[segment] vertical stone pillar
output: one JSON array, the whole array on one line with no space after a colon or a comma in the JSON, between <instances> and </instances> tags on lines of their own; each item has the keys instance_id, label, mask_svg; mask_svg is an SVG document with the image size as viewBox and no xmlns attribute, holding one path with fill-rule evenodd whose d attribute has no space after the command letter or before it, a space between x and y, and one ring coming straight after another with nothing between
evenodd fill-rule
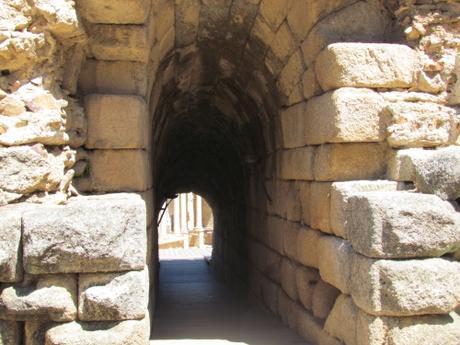
<instances>
[{"instance_id":1,"label":"vertical stone pillar","mask_svg":"<svg viewBox=\"0 0 460 345\"><path fill-rule=\"evenodd\" d=\"M195 223L194 206L194 194L192 193L188 193L187 196L187 205L188 225L188 231L193 231L195 227Z\"/></svg>"},{"instance_id":2,"label":"vertical stone pillar","mask_svg":"<svg viewBox=\"0 0 460 345\"><path fill-rule=\"evenodd\" d=\"M197 195L196 196L196 228L200 228L199 229L203 228L202 219L202 200L201 196Z\"/></svg>"},{"instance_id":3,"label":"vertical stone pillar","mask_svg":"<svg viewBox=\"0 0 460 345\"><path fill-rule=\"evenodd\" d=\"M177 234L180 233L181 229L180 224L180 196L179 196L174 199L174 203L173 208L174 206L173 215L174 219L173 224L173 233Z\"/></svg>"},{"instance_id":4,"label":"vertical stone pillar","mask_svg":"<svg viewBox=\"0 0 460 345\"><path fill-rule=\"evenodd\" d=\"M181 233L186 233L187 231L187 199L186 201L187 195L183 193L179 195L180 199L180 225Z\"/></svg>"},{"instance_id":5,"label":"vertical stone pillar","mask_svg":"<svg viewBox=\"0 0 460 345\"><path fill-rule=\"evenodd\" d=\"M189 246L189 239L187 225L187 194L181 192L180 197L180 213L181 217L180 221L181 225L181 232L184 236L184 248L188 248Z\"/></svg>"},{"instance_id":6,"label":"vertical stone pillar","mask_svg":"<svg viewBox=\"0 0 460 345\"><path fill-rule=\"evenodd\" d=\"M202 200L201 196L197 195L196 196L196 228L199 232L198 236L198 244L199 248L204 248L205 244L205 235L202 222Z\"/></svg>"}]
</instances>

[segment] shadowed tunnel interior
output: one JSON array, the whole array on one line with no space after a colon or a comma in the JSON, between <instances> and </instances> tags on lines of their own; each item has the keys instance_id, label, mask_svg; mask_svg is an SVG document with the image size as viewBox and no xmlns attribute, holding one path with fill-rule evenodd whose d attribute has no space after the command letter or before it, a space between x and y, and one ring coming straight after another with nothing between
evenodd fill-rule
<instances>
[{"instance_id":1,"label":"shadowed tunnel interior","mask_svg":"<svg viewBox=\"0 0 460 345\"><path fill-rule=\"evenodd\" d=\"M214 227L212 267L229 287L242 287L288 325L311 340L310 332L321 324L327 315L326 311L305 312L296 301L301 300L306 309L311 309L313 289L326 296L323 300L333 301L340 291L321 281L318 270L300 267L296 264L297 232L305 244L320 235L306 227L323 228L326 217L323 213L327 198L328 179L315 184L316 192L310 192L310 180L299 161L312 159L315 146L307 147L304 119L306 100L323 93L315 75L315 59L326 45L335 41L382 41L388 27L385 10L378 1L366 2L347 0L316 2L299 2L291 6L282 1L219 0L187 1L176 1L171 11L175 16L169 19L171 27L169 31L160 28L152 55L162 59L153 69L155 76L148 100L152 131L150 147L156 210L158 216L159 206L176 194L191 192L204 196L213 209ZM166 310L164 298L173 300L174 291L164 293L170 276L164 274L165 268L178 269L163 263L159 277L160 298L157 305ZM369 14L369 19L349 25L349 13ZM311 208L318 208L314 225L310 219ZM298 328L296 312L307 320ZM303 279L300 284L307 292L297 291L297 277ZM160 21L168 22L160 10L156 15ZM301 263L314 268L317 264L306 260Z\"/></svg>"},{"instance_id":2,"label":"shadowed tunnel interior","mask_svg":"<svg viewBox=\"0 0 460 345\"><path fill-rule=\"evenodd\" d=\"M192 39L185 23L179 19L187 8L176 8L176 50L165 58L160 65L159 72L161 82L153 88L151 100L156 100L151 109L153 115L153 160L157 165L154 175L156 190L156 204L161 205L167 197L183 192L193 192L202 195L210 202L215 218L213 263L218 271L232 280L247 282L247 244L248 208L250 204L250 186L256 184L258 188L264 188L263 181L267 158L274 149L275 115L279 107L275 81L263 62L266 51L265 45L250 36L258 6L247 4L244 10L240 7L237 22L228 15L238 9L227 6L202 6L200 16L200 22ZM223 24L229 30L222 30Z\"/></svg>"},{"instance_id":3,"label":"shadowed tunnel interior","mask_svg":"<svg viewBox=\"0 0 460 345\"><path fill-rule=\"evenodd\" d=\"M262 124L259 118L253 115L257 108L238 110L233 108L244 106L237 101L229 101L230 109L219 109L211 98L214 89L204 96L196 95L197 99L192 99L193 104L183 109L173 107L182 100L177 101L177 95L173 90L169 97L165 97L156 118L167 117L157 132L158 141L155 145L158 168L155 178L157 189L157 204L161 204L169 196L183 192L194 192L203 195L210 203L213 209L215 218L214 261L215 265L224 271L229 269L237 274L240 280L246 281L246 266L244 262L247 256L245 239L246 229L246 209L248 203L250 182L260 180L264 167L264 161L267 154Z\"/></svg>"},{"instance_id":4,"label":"shadowed tunnel interior","mask_svg":"<svg viewBox=\"0 0 460 345\"><path fill-rule=\"evenodd\" d=\"M254 305L245 304L246 298L235 294L229 286L242 288L244 297L250 279L249 246L249 223L252 187L263 190L267 158L274 146L274 113L269 114L270 109L274 109L277 101L276 91L265 92L267 85L257 91L258 101L251 97L248 85L255 83L245 71L227 73L226 68L232 63L234 69L239 56L237 48L228 47L227 51L234 51L236 55L227 57L231 62L218 54L223 50L198 45L199 49L189 56L189 69L183 72L182 79L187 79L186 75L200 70L200 83L183 87L177 77L162 88L154 118L153 153L157 168L154 172L154 184L156 188L156 205L162 205L165 200L178 193L194 192L206 198L213 210L214 225L212 271L228 284L228 288L213 280L203 261L193 262L161 262L159 292L156 316L161 315L153 327L152 339L168 339L169 335L176 339L188 338L201 339L226 339L234 341L250 341L253 331L248 320L260 320L260 326L275 329L278 337L272 344L280 343L280 337L298 339L286 329L280 330L282 326L269 316L259 316ZM177 63L181 58L179 53L163 63ZM248 61L246 67L252 66L256 70L256 61ZM267 201L269 197L266 193L261 196ZM267 70L260 74L270 77ZM206 326L199 324L204 317ZM265 343L272 337L266 336ZM175 67L183 65L183 61Z\"/></svg>"}]
</instances>

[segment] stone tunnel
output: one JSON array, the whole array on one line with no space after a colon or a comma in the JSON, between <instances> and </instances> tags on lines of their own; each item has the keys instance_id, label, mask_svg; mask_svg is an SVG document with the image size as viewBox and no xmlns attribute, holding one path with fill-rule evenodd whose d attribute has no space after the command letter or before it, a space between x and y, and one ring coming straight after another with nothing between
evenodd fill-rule
<instances>
[{"instance_id":1,"label":"stone tunnel","mask_svg":"<svg viewBox=\"0 0 460 345\"><path fill-rule=\"evenodd\" d=\"M195 192L208 200L214 212L213 271L227 285L240 288L311 345L459 345L460 319L455 310L460 304L460 107L460 6L457 1L355 0L1 0L0 11L0 344L51 345L147 345L156 324L155 308L158 290L158 217L164 201L179 193Z\"/></svg>"}]
</instances>

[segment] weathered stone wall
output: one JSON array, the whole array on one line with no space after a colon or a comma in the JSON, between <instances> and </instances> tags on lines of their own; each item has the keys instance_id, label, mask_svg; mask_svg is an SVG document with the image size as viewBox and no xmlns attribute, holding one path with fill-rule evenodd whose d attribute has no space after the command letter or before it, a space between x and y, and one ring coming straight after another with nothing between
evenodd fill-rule
<instances>
[{"instance_id":1,"label":"weathered stone wall","mask_svg":"<svg viewBox=\"0 0 460 345\"><path fill-rule=\"evenodd\" d=\"M458 315L452 312L459 303L458 277L460 266L449 254L458 249L460 239L459 216L455 209L458 196L459 148L455 144L458 137L458 114L433 94L416 92L420 66L418 53L405 46L390 44L335 43L330 45L315 59L315 75L324 93L288 108L281 113L282 147L278 152L277 170L267 181L273 202L261 209L261 197L255 199L252 232L251 258L256 270L251 274L253 291L291 327L315 344L367 344L456 343L460 328Z\"/></svg>"},{"instance_id":2,"label":"weathered stone wall","mask_svg":"<svg viewBox=\"0 0 460 345\"><path fill-rule=\"evenodd\" d=\"M309 32L300 46L302 54L294 52L277 80L280 89L292 82L294 76L304 75L290 94L280 115L281 134L278 147L272 158L276 166L265 175L271 202L258 182L254 181L250 256L254 267L250 276L253 292L287 324L314 344L455 344L460 327L458 315L453 312L459 302L458 278L459 266L455 259L459 243L458 191L460 158L458 145L459 115L455 99L456 80L454 62L457 55L458 20L455 16L458 4L416 4L412 1L392 8L398 21L385 31L385 17L369 9L369 3L359 2L320 20ZM426 30L408 43L410 47L392 44L330 43L348 41L384 42L392 39L387 36L422 21ZM429 70L430 61L439 63L437 71ZM269 22L269 18L261 18L261 25ZM440 42L431 44L426 43L437 38Z\"/></svg>"},{"instance_id":3,"label":"weathered stone wall","mask_svg":"<svg viewBox=\"0 0 460 345\"><path fill-rule=\"evenodd\" d=\"M86 0L52 1L1 1L0 84L0 199L0 213L0 340L8 344L147 344L155 299L156 259L156 219L162 200L174 193L193 190L209 198L215 211L214 265L227 280L247 284L253 295L311 343L356 345L457 344L459 336L460 320L453 311L460 303L460 225L458 209L460 170L458 94L458 4L452 1L322 1L236 0L232 1L160 0L110 1ZM72 181L80 193L109 195L70 198ZM65 204L60 206L32 205L25 201ZM73 96L78 96L84 107L84 113Z\"/></svg>"},{"instance_id":4,"label":"weathered stone wall","mask_svg":"<svg viewBox=\"0 0 460 345\"><path fill-rule=\"evenodd\" d=\"M76 84L84 52L86 34L72 1L1 1L0 6L0 69L0 205L26 200L34 202L63 203L72 193L71 181L74 175L79 173L81 165L75 163L78 159L77 149L83 145L86 137L86 120L78 101L72 97L76 91Z\"/></svg>"},{"instance_id":5,"label":"weathered stone wall","mask_svg":"<svg viewBox=\"0 0 460 345\"><path fill-rule=\"evenodd\" d=\"M458 56L459 46L458 35L460 34L459 23L460 5L455 1L445 0L443 1L426 1L422 2L410 1L399 1L395 13L398 25L403 30L408 45L418 50L421 54L421 67L419 71L417 89L423 92L438 94L443 101L456 106L460 103L459 94L459 67Z\"/></svg>"},{"instance_id":6,"label":"weathered stone wall","mask_svg":"<svg viewBox=\"0 0 460 345\"><path fill-rule=\"evenodd\" d=\"M147 262L146 214L145 203L139 196L128 194L112 194L105 196L74 197L65 205L33 205L24 203L1 207L0 241L2 252L0 264L0 279L2 283L0 297L0 336L3 344L128 344L148 344L150 322L147 310L149 298L149 276Z\"/></svg>"}]
</instances>

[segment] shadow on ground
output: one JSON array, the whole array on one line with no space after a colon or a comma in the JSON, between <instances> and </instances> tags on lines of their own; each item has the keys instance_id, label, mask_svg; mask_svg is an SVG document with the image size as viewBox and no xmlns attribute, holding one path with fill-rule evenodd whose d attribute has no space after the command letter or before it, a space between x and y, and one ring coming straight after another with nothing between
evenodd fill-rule
<instances>
[{"instance_id":1,"label":"shadow on ground","mask_svg":"<svg viewBox=\"0 0 460 345\"><path fill-rule=\"evenodd\" d=\"M278 345L307 344L291 330L282 324L280 320L249 301L245 296L232 290L222 283L217 281L213 275L211 269L203 259L191 259L187 260L162 260L160 266L160 285L151 344L217 344Z\"/></svg>"}]
</instances>

